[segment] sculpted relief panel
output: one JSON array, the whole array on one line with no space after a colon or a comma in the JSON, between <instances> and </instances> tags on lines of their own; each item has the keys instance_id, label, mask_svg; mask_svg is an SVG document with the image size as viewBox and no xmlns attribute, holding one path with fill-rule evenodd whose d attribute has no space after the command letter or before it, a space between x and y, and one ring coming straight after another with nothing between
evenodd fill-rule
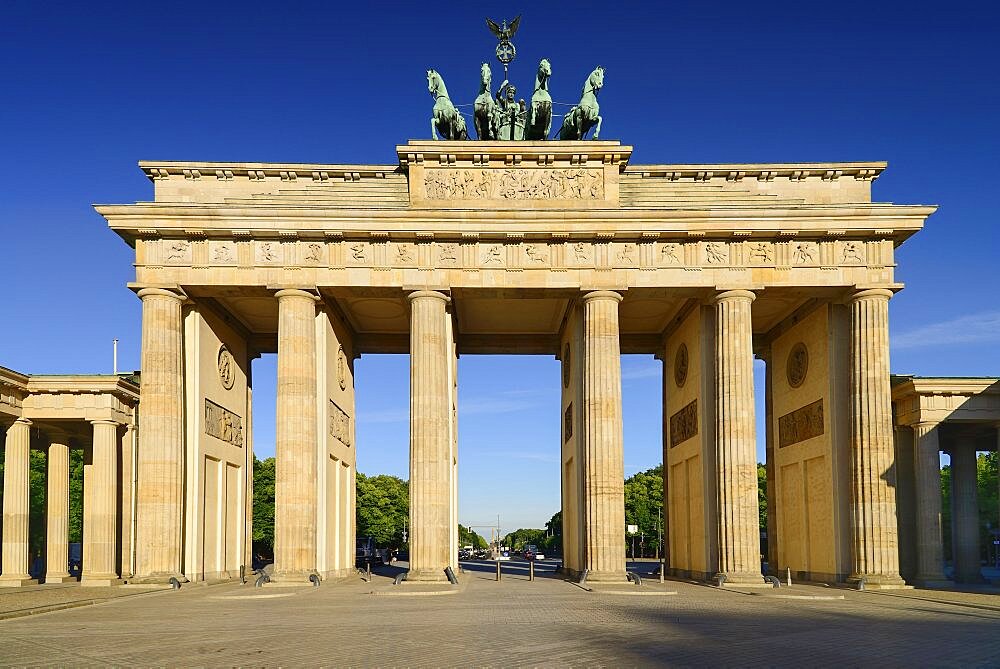
<instances>
[{"instance_id":1,"label":"sculpted relief panel","mask_svg":"<svg viewBox=\"0 0 1000 669\"><path fill-rule=\"evenodd\" d=\"M337 404L330 400L329 407L329 434L343 443L347 448L352 446L350 423L350 417Z\"/></svg>"},{"instance_id":2,"label":"sculpted relief panel","mask_svg":"<svg viewBox=\"0 0 1000 669\"><path fill-rule=\"evenodd\" d=\"M580 169L516 168L499 170L477 169L428 169L425 174L424 183L427 198L437 200L463 200L467 199L488 200L574 199L604 200L604 175L602 169Z\"/></svg>"},{"instance_id":3,"label":"sculpted relief panel","mask_svg":"<svg viewBox=\"0 0 1000 669\"><path fill-rule=\"evenodd\" d=\"M243 436L242 417L230 411L206 398L205 403L205 428L206 434L238 447L243 447Z\"/></svg>"},{"instance_id":4,"label":"sculpted relief panel","mask_svg":"<svg viewBox=\"0 0 1000 669\"><path fill-rule=\"evenodd\" d=\"M823 401L818 399L817 401L788 413L778 419L779 447L782 448L822 435L824 431L824 424Z\"/></svg>"}]
</instances>

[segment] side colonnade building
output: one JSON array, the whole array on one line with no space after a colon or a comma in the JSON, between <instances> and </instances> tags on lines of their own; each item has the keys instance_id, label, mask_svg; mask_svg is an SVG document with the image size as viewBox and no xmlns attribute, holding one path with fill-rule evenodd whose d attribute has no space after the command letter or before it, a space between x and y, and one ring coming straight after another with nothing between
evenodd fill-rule
<instances>
[{"instance_id":1,"label":"side colonnade building","mask_svg":"<svg viewBox=\"0 0 1000 669\"><path fill-rule=\"evenodd\" d=\"M83 585L106 586L120 582L120 575L131 575L135 548L131 530L135 489L136 419L140 388L129 375L26 375L0 367L0 432L4 445L2 550L0 565L0 587L16 587L39 582L29 572L36 556L44 559L44 583L64 583L77 578L69 573L70 449L84 451L82 517L82 571L79 577ZM46 470L44 552L38 556L29 555L30 451L45 452Z\"/></svg>"},{"instance_id":2,"label":"side colonnade building","mask_svg":"<svg viewBox=\"0 0 1000 669\"><path fill-rule=\"evenodd\" d=\"M457 560L457 357L462 354L513 353L554 355L562 361L561 450L564 568L593 582L626 580L620 354L649 353L663 359L665 516L669 568L673 574L738 583L760 583L753 358L767 362L766 421L771 566L818 580L865 580L868 587L901 587L888 338L889 300L902 286L894 279L895 248L920 229L934 207L872 203L871 188L885 163L629 165L632 148L613 141L493 142L413 141L397 147L398 163L386 165L140 162L155 187L153 202L96 207L136 253L134 289L143 303L142 382L136 474L134 581L226 577L248 561L251 359L266 351L278 353L275 583L346 576L354 562L355 448L354 361L365 353L410 353L410 580L441 580Z\"/></svg>"}]
</instances>

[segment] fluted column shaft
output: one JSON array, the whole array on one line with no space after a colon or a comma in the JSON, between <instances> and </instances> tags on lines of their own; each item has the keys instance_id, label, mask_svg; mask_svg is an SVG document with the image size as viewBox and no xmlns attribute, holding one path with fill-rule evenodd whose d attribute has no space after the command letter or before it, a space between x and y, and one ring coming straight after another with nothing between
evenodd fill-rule
<instances>
[{"instance_id":1,"label":"fluted column shaft","mask_svg":"<svg viewBox=\"0 0 1000 669\"><path fill-rule=\"evenodd\" d=\"M450 299L442 293L434 291L416 291L409 295L411 311L410 322L410 567L406 580L439 581L447 579L444 570L450 564L451 512L451 442L450 421L452 405L452 386L449 370L453 353L449 346L447 305Z\"/></svg>"},{"instance_id":2,"label":"fluted column shaft","mask_svg":"<svg viewBox=\"0 0 1000 669\"><path fill-rule=\"evenodd\" d=\"M83 569L81 584L106 585L117 580L116 560L117 556L117 461L119 445L117 424L113 421L99 420L93 422L93 443L90 463L84 465Z\"/></svg>"},{"instance_id":3,"label":"fluted column shaft","mask_svg":"<svg viewBox=\"0 0 1000 669\"><path fill-rule=\"evenodd\" d=\"M47 493L46 566L45 583L61 583L69 580L68 565L69 480L69 446L64 436L53 440L48 446L47 455Z\"/></svg>"},{"instance_id":4,"label":"fluted column shaft","mask_svg":"<svg viewBox=\"0 0 1000 669\"><path fill-rule=\"evenodd\" d=\"M22 418L15 421L7 431L5 444L3 515L2 559L0 573L0 586L20 586L31 582L28 572L29 513L29 467L30 437L31 421Z\"/></svg>"},{"instance_id":5,"label":"fluted column shaft","mask_svg":"<svg viewBox=\"0 0 1000 669\"><path fill-rule=\"evenodd\" d=\"M761 582L756 457L751 307L755 294L744 289L721 292L715 299L715 441L717 501L718 573L725 575L727 583Z\"/></svg>"},{"instance_id":6,"label":"fluted column shaft","mask_svg":"<svg viewBox=\"0 0 1000 669\"><path fill-rule=\"evenodd\" d=\"M304 581L317 569L317 460L318 438L317 426L316 315L316 296L302 290L282 290L276 294L279 304L277 383L274 580Z\"/></svg>"},{"instance_id":7,"label":"fluted column shaft","mask_svg":"<svg viewBox=\"0 0 1000 669\"><path fill-rule=\"evenodd\" d=\"M183 297L170 291L159 289L143 289L138 293L143 305L139 423L141 427L137 459L136 538L136 575L143 580L165 580L172 576L182 577L184 462L184 394L182 316L181 309Z\"/></svg>"},{"instance_id":8,"label":"fluted column shaft","mask_svg":"<svg viewBox=\"0 0 1000 669\"><path fill-rule=\"evenodd\" d=\"M972 445L964 445L950 449L952 482L952 512L953 548L955 572L955 580L960 583L972 583L981 581L979 515L976 452Z\"/></svg>"},{"instance_id":9,"label":"fluted column shaft","mask_svg":"<svg viewBox=\"0 0 1000 669\"><path fill-rule=\"evenodd\" d=\"M850 580L859 580L863 577L870 586L898 586L903 584L899 571L895 489L893 469L895 465L889 370L888 304L893 293L885 288L859 291L851 300L851 365L850 374L852 485L853 571Z\"/></svg>"},{"instance_id":10,"label":"fluted column shaft","mask_svg":"<svg viewBox=\"0 0 1000 669\"><path fill-rule=\"evenodd\" d=\"M916 510L917 558L917 579L923 583L945 580L943 565L941 480L940 469L940 450L938 424L931 422L924 422L913 425Z\"/></svg>"},{"instance_id":11,"label":"fluted column shaft","mask_svg":"<svg viewBox=\"0 0 1000 669\"><path fill-rule=\"evenodd\" d=\"M625 559L624 472L620 351L619 304L623 297L618 293L609 291L594 291L583 296L583 379L582 396L584 501L585 567L589 570L588 581L617 581L625 579Z\"/></svg>"}]
</instances>

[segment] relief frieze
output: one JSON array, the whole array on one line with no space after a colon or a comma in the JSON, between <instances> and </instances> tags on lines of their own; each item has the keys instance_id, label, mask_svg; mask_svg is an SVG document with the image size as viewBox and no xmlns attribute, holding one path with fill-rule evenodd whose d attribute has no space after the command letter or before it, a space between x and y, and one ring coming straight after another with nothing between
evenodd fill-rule
<instances>
[{"instance_id":1,"label":"relief frieze","mask_svg":"<svg viewBox=\"0 0 1000 669\"><path fill-rule=\"evenodd\" d=\"M330 400L329 407L329 435L342 442L346 447L352 447L350 417L337 404Z\"/></svg>"},{"instance_id":2,"label":"relief frieze","mask_svg":"<svg viewBox=\"0 0 1000 669\"><path fill-rule=\"evenodd\" d=\"M822 399L783 415L778 419L779 447L783 448L815 437L821 436L824 432L824 424L823 403Z\"/></svg>"},{"instance_id":3,"label":"relief frieze","mask_svg":"<svg viewBox=\"0 0 1000 669\"><path fill-rule=\"evenodd\" d=\"M528 169L516 168L499 170L479 169L428 169L425 174L424 185L428 199L447 200L465 199L490 200L578 199L604 200L604 175L602 169L552 169L542 168Z\"/></svg>"},{"instance_id":4,"label":"relief frieze","mask_svg":"<svg viewBox=\"0 0 1000 669\"><path fill-rule=\"evenodd\" d=\"M243 434L242 417L205 398L205 432L209 435L237 447L243 447Z\"/></svg>"},{"instance_id":5,"label":"relief frieze","mask_svg":"<svg viewBox=\"0 0 1000 669\"><path fill-rule=\"evenodd\" d=\"M670 436L670 444L671 448L697 435L698 431L698 423L697 398L671 416L669 424Z\"/></svg>"}]
</instances>

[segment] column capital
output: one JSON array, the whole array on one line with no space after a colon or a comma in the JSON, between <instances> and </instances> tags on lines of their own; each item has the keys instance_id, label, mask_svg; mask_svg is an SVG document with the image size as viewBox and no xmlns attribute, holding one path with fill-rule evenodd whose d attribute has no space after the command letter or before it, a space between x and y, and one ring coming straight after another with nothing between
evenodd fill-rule
<instances>
[{"instance_id":1,"label":"column capital","mask_svg":"<svg viewBox=\"0 0 1000 669\"><path fill-rule=\"evenodd\" d=\"M433 299L437 299L447 303L451 301L451 298L443 292L432 290L417 290L407 294L407 299L411 302L417 299L422 299L426 298Z\"/></svg>"},{"instance_id":2,"label":"column capital","mask_svg":"<svg viewBox=\"0 0 1000 669\"><path fill-rule=\"evenodd\" d=\"M910 427L915 430L919 429L926 431L932 430L940 425L942 421L938 420L919 420L910 424Z\"/></svg>"},{"instance_id":3,"label":"column capital","mask_svg":"<svg viewBox=\"0 0 1000 669\"><path fill-rule=\"evenodd\" d=\"M88 421L91 425L113 425L117 427L123 426L117 421L109 419L95 419Z\"/></svg>"},{"instance_id":4,"label":"column capital","mask_svg":"<svg viewBox=\"0 0 1000 669\"><path fill-rule=\"evenodd\" d=\"M296 297L310 299L318 302L319 298L315 293L308 290L296 288L287 288L279 290L275 293L275 297L279 299Z\"/></svg>"},{"instance_id":5,"label":"column capital","mask_svg":"<svg viewBox=\"0 0 1000 669\"><path fill-rule=\"evenodd\" d=\"M622 294L618 292L606 290L599 290L593 291L587 293L582 296L582 300L586 302L594 300L613 300L617 302L621 302L623 298Z\"/></svg>"},{"instance_id":6,"label":"column capital","mask_svg":"<svg viewBox=\"0 0 1000 669\"><path fill-rule=\"evenodd\" d=\"M137 296L142 299L155 296L166 297L175 299L179 302L183 302L186 298L184 295L170 289L153 287L151 288L142 288L137 292Z\"/></svg>"},{"instance_id":7,"label":"column capital","mask_svg":"<svg viewBox=\"0 0 1000 669\"><path fill-rule=\"evenodd\" d=\"M891 290L883 288L875 288L873 289L866 289L858 291L850 296L850 301L855 302L863 300L883 300L887 301L892 298L894 294Z\"/></svg>"},{"instance_id":8,"label":"column capital","mask_svg":"<svg viewBox=\"0 0 1000 669\"><path fill-rule=\"evenodd\" d=\"M756 299L756 294L752 291L741 289L736 289L734 290L727 290L717 293L713 298L715 303L717 303L729 300L746 300L751 302Z\"/></svg>"},{"instance_id":9,"label":"column capital","mask_svg":"<svg viewBox=\"0 0 1000 669\"><path fill-rule=\"evenodd\" d=\"M33 422L29 419L22 417L17 417L10 426L12 427L19 424L28 427L32 426Z\"/></svg>"}]
</instances>

